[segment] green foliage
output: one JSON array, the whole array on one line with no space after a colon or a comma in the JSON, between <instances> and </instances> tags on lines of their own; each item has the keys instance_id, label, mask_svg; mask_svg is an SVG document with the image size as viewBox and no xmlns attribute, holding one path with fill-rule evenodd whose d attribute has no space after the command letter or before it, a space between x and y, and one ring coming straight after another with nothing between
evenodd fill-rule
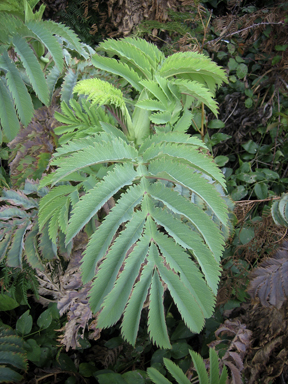
<instances>
[{"instance_id":1,"label":"green foliage","mask_svg":"<svg viewBox=\"0 0 288 384\"><path fill-rule=\"evenodd\" d=\"M27 371L27 357L26 352L23 346L24 343L22 338L18 336L12 329L1 326L0 329L0 383L12 382L16 383L21 381L23 377L17 370Z\"/></svg>"},{"instance_id":2,"label":"green foliage","mask_svg":"<svg viewBox=\"0 0 288 384\"><path fill-rule=\"evenodd\" d=\"M64 100L61 105L62 114L56 111L54 115L57 120L64 125L61 126L54 129L55 133L60 136L58 141L60 145L62 145L73 139L73 140L87 137L102 130L101 123L113 124L113 118L105 113L104 109L96 107L92 108L88 102L84 99L78 102L72 98L69 103L70 109Z\"/></svg>"},{"instance_id":3,"label":"green foliage","mask_svg":"<svg viewBox=\"0 0 288 384\"><path fill-rule=\"evenodd\" d=\"M206 369L205 364L202 357L193 351L189 351L193 361L195 369L197 373L200 384L225 384L228 376L227 372L226 367L224 367L220 376L219 375L219 367L218 358L217 354L214 349L210 348L209 350L210 360L210 375L208 376ZM179 384L189 384L190 380L186 376L181 368L169 359L164 358L164 363L166 368L175 381ZM147 371L150 379L156 384L171 384L171 381L165 378L156 368L150 367Z\"/></svg>"},{"instance_id":4,"label":"green foliage","mask_svg":"<svg viewBox=\"0 0 288 384\"><path fill-rule=\"evenodd\" d=\"M152 19L143 21L133 30L133 36L147 39L150 39L160 45L162 51L165 55L169 55L174 52L183 51L195 51L195 47L199 51L203 51L203 44L205 39L211 39L211 30L207 28L211 17L211 11L199 4L199 1L194 1L193 4L185 5L181 4L181 11L175 9L167 7L168 19L164 22L160 22Z\"/></svg>"},{"instance_id":5,"label":"green foliage","mask_svg":"<svg viewBox=\"0 0 288 384\"><path fill-rule=\"evenodd\" d=\"M271 208L271 213L274 221L277 225L282 226L288 227L288 205L287 207L288 201L288 193L286 193L281 196L281 199L277 200L274 201Z\"/></svg>"},{"instance_id":6,"label":"green foliage","mask_svg":"<svg viewBox=\"0 0 288 384\"><path fill-rule=\"evenodd\" d=\"M204 56L193 52L177 53L165 58L162 52L155 46L141 39L126 38L118 40L107 40L99 45L99 50L104 51L110 56L117 55L119 59L97 55L92 56L92 62L96 67L122 77L140 94L131 118L124 110L118 112L125 115L125 127L129 133L129 137L136 140L139 145L150 132L150 120L155 126L155 130L166 132L173 130L181 132L185 132L191 124L192 116L190 109L196 108L202 102L216 114L217 106L213 98L216 87L226 80L225 73L208 58ZM78 87L81 92L85 90L85 94L89 93L88 85L84 84ZM96 95L95 90L90 93L88 97L93 101Z\"/></svg>"},{"instance_id":7,"label":"green foliage","mask_svg":"<svg viewBox=\"0 0 288 384\"><path fill-rule=\"evenodd\" d=\"M58 149L51 164L58 168L40 182L42 186L70 181L86 188L86 193L80 199L76 189L70 185L58 185L41 200L39 215L40 230L48 224L50 239L55 242L58 225L66 235L66 245L90 222L96 219L99 211L112 197L117 203L90 239L82 264L83 283L90 282L97 271L90 294L90 306L94 313L100 311L97 321L98 328L109 327L116 323L124 313L122 328L123 337L131 344L135 344L143 304L149 294L148 331L152 340L161 347L171 348L166 326L163 300L164 288L168 289L185 323L193 332L200 332L204 324L204 319L212 314L220 271L219 263L224 244L223 233L227 225L228 213L226 204L222 197L225 187L223 175L210 157L205 155L206 147L200 140L184 134L191 116L189 109L192 103L203 102L216 112L216 106L211 91L225 79L223 71L202 55L192 54L173 55L166 59L156 47L143 40L126 38L118 41L108 40L99 48L122 58L118 63L115 59L93 56L93 63L99 67L121 75L140 93L132 113L128 109L121 91L102 81L93 79L80 81L74 91L86 94L93 104L104 105L115 119L114 125L101 121L102 130L88 137L69 141ZM76 118L83 121L83 112L75 102L73 106ZM168 105L168 114L162 126L165 112L161 112ZM69 201L72 205L71 216L67 217ZM151 134L150 127L151 121L157 134ZM187 122L182 127L182 118L188 114ZM63 104L66 116L69 112L67 105ZM75 118L71 110L69 123ZM118 122L123 132L116 128ZM161 111L153 114L151 110Z\"/></svg>"},{"instance_id":8,"label":"green foliage","mask_svg":"<svg viewBox=\"0 0 288 384\"><path fill-rule=\"evenodd\" d=\"M41 189L37 192L38 184L39 183L27 180L23 190L13 190L3 189L0 200L2 204L0 208L0 240L0 260L4 260L8 267L18 268L22 268L24 258L32 267L40 270L44 270L43 259L51 259L57 257L57 239L53 237L54 242L51 241L48 234L53 232L54 228L50 228L46 225L42 230L40 236L38 236L38 204L40 196L47 195L48 188Z\"/></svg>"},{"instance_id":9,"label":"green foliage","mask_svg":"<svg viewBox=\"0 0 288 384\"><path fill-rule=\"evenodd\" d=\"M103 21L103 17L107 12L107 7L106 2L97 2L89 0L84 1L82 0L73 0L65 3L65 9L61 9L58 5L54 5L56 12L55 16L50 14L48 19L58 19L74 31L81 40L90 46L94 46L100 42L103 38L103 34L108 34L104 32L105 26L105 22Z\"/></svg>"},{"instance_id":10,"label":"green foliage","mask_svg":"<svg viewBox=\"0 0 288 384\"><path fill-rule=\"evenodd\" d=\"M35 270L24 260L22 264L22 269L9 267L8 267L3 260L0 266L1 267L0 274L0 278L2 283L5 288L5 293L2 293L2 297L1 301L6 302L5 308L0 304L0 310L10 310L14 308L14 302L17 302L16 308L19 304L24 305L28 305L28 292L34 294L37 299L38 295L38 290L39 284L37 278L35 274ZM11 298L11 303L8 302Z\"/></svg>"},{"instance_id":11,"label":"green foliage","mask_svg":"<svg viewBox=\"0 0 288 384\"><path fill-rule=\"evenodd\" d=\"M213 131L209 129L205 141L211 151L213 146L213 152L226 157L221 159L226 177L228 192L234 200L251 199L264 200L276 195L280 195L287 190L287 122L285 116L287 108L287 88L285 88L285 65L287 26L283 21L288 10L284 3L275 4L271 2L259 3L259 9L255 6L239 7L235 12L234 21L231 25L228 15L217 18L212 22L212 30L218 37L206 45L215 52L215 59L228 69L229 83L220 89L218 99L222 106L219 119L223 121L223 127L212 127Z\"/></svg>"},{"instance_id":12,"label":"green foliage","mask_svg":"<svg viewBox=\"0 0 288 384\"><path fill-rule=\"evenodd\" d=\"M16 135L20 128L19 120L25 127L30 122L34 112L34 106L30 93L35 92L36 96L40 102L46 105L50 103L53 90L51 86L51 76L46 82L45 75L46 68L54 63L60 75L64 68L64 53L63 48L67 45L68 49L73 50L87 58L88 54L81 45L75 33L60 23L40 20L45 8L43 4L37 12L33 13L32 9L37 2L24 0L20 3L16 1L2 4L0 11L0 99L4 107L0 112L0 121L7 141L11 141ZM62 39L62 44L58 42L57 35Z\"/></svg>"}]
</instances>

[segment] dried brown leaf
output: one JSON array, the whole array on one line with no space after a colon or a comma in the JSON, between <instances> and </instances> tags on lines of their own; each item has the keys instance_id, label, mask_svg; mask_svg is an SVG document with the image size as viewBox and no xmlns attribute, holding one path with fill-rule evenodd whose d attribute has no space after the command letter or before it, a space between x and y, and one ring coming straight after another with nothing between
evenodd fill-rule
<instances>
[{"instance_id":1,"label":"dried brown leaf","mask_svg":"<svg viewBox=\"0 0 288 384\"><path fill-rule=\"evenodd\" d=\"M252 272L251 277L252 279L247 290L253 300L256 301L259 299L260 303L265 307L273 306L280 310L288 295L288 281L287 277L288 267L288 242L284 242L281 247L274 256L264 261Z\"/></svg>"}]
</instances>

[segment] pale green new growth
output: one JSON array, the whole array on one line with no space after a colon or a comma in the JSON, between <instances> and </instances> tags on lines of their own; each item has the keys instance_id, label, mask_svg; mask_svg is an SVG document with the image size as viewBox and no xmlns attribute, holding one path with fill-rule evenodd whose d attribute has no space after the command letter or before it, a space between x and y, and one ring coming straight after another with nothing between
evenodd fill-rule
<instances>
[{"instance_id":1,"label":"pale green new growth","mask_svg":"<svg viewBox=\"0 0 288 384\"><path fill-rule=\"evenodd\" d=\"M98 312L97 323L99 328L110 327L123 317L121 326L123 338L135 345L143 305L148 306L148 331L152 340L161 347L171 348L166 326L163 299L166 289L169 291L187 327L194 332L200 333L206 318L212 316L220 273L219 263L224 247L224 240L221 228L227 229L228 211L223 195L225 188L224 176L208 154L205 144L197 138L188 136L184 132L189 128L193 114L192 110L201 101L215 113L217 109L212 92L225 78L224 71L201 54L178 54L166 59L158 48L140 39L129 38L117 41L108 40L100 44L100 49L118 56L120 60L94 55L93 64L123 77L139 92L139 96L128 109L121 91L112 85L97 79L80 81L73 90L86 96L93 102L90 110L87 100L81 104L71 100L72 111L66 103L62 103L62 114L55 115L65 126L57 128L57 133L64 133L63 145L57 151L52 162L57 169L41 181L41 186L63 184L55 187L41 202L39 217L40 228L49 226L49 237L55 241L59 227L66 235L66 246L88 224L96 218L101 208L114 198L115 204L90 238L82 263L82 276L84 284L93 281L89 296L92 312ZM73 211L69 215L70 203ZM182 74L189 75L187 80ZM85 194L78 198L81 191ZM73 182L73 188L68 182Z\"/></svg>"}]
</instances>

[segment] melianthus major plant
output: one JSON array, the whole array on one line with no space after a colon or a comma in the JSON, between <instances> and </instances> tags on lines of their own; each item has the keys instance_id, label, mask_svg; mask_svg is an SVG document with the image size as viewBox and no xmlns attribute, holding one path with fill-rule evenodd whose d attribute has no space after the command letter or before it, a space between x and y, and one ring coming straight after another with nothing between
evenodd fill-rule
<instances>
[{"instance_id":1,"label":"melianthus major plant","mask_svg":"<svg viewBox=\"0 0 288 384\"><path fill-rule=\"evenodd\" d=\"M9 142L15 138L20 128L20 122L26 127L34 115L34 107L31 95L34 92L40 102L46 105L50 104L55 87L64 68L65 59L69 56L68 50L88 59L89 55L74 32L60 23L41 19L46 6L41 5L38 11L32 12L39 0L2 0L0 6L0 101L3 106L0 110L0 125ZM76 81L71 68L64 79L64 86L61 93L62 97L69 97L70 82L74 86ZM0 130L0 142L2 142L2 130ZM50 70L49 74L45 77L48 66ZM51 63L55 63L51 69Z\"/></svg>"},{"instance_id":2,"label":"melianthus major plant","mask_svg":"<svg viewBox=\"0 0 288 384\"><path fill-rule=\"evenodd\" d=\"M40 187L50 184L55 187L41 200L39 214L40 231L48 222L50 239L56 244L58 227L66 234L66 244L70 243L84 226L92 233L83 259L82 270L83 284L94 279L90 294L90 305L92 310L99 313L97 324L99 328L110 327L122 317L122 335L131 345L135 343L144 301L149 297L148 331L152 340L164 349L170 347L165 318L163 299L164 289L168 289L186 325L194 332L200 332L204 324L204 319L212 315L220 272L219 264L224 244L224 234L227 230L228 212L224 197L225 183L223 175L210 156L202 141L185 133L191 123L193 109L203 102L216 114L217 106L212 96L217 86L226 80L224 71L204 55L192 52L178 53L166 58L157 47L141 39L125 38L117 41L108 40L100 45L100 49L106 51L110 56L117 55L119 59L95 55L92 60L95 66L121 76L131 84L137 95L133 101L125 99L120 89L98 79L81 80L75 87L75 93L86 95L92 104L88 115L84 114L88 104L72 103L74 112L63 103L63 114L57 114L59 120L68 125L72 139L58 148L52 163L57 169L41 181ZM116 203L97 229L92 229L98 212L110 202L110 208ZM82 137L74 133L86 127L88 123L90 128L88 137ZM104 107L111 115L109 121L102 118Z\"/></svg>"}]
</instances>

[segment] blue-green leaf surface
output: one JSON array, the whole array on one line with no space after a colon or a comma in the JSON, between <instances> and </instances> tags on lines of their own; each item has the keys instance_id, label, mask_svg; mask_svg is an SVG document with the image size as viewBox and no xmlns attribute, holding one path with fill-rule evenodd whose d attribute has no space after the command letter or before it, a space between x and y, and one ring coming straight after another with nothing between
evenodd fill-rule
<instances>
[{"instance_id":1,"label":"blue-green leaf surface","mask_svg":"<svg viewBox=\"0 0 288 384\"><path fill-rule=\"evenodd\" d=\"M133 210L136 205L141 203L143 196L142 186L139 185L131 187L124 193L99 227L91 237L84 255L82 265L82 278L84 283L86 283L94 277L96 265L104 256L108 249L120 225L132 218Z\"/></svg>"},{"instance_id":2,"label":"blue-green leaf surface","mask_svg":"<svg viewBox=\"0 0 288 384\"><path fill-rule=\"evenodd\" d=\"M155 344L164 348L171 348L167 329L165 319L163 300L164 289L162 285L158 274L156 270L155 270L153 275L151 288L150 293L150 299L148 319L148 331L151 339ZM157 252L156 248L154 252Z\"/></svg>"},{"instance_id":3,"label":"blue-green leaf surface","mask_svg":"<svg viewBox=\"0 0 288 384\"><path fill-rule=\"evenodd\" d=\"M154 199L161 201L172 211L177 214L182 216L191 221L191 222L198 230L205 240L210 249L213 253L217 261L219 261L223 251L224 242L219 229L217 226L205 212L199 207L180 195L175 191L169 188L165 187L160 183L154 183L149 187L148 192Z\"/></svg>"},{"instance_id":4,"label":"blue-green leaf surface","mask_svg":"<svg viewBox=\"0 0 288 384\"><path fill-rule=\"evenodd\" d=\"M151 380L156 384L172 384L169 380L164 377L158 370L152 367L149 367L147 370L148 375Z\"/></svg>"},{"instance_id":5,"label":"blue-green leaf surface","mask_svg":"<svg viewBox=\"0 0 288 384\"><path fill-rule=\"evenodd\" d=\"M62 50L57 40L51 33L48 29L45 28L45 23L41 22L33 21L29 21L26 25L38 38L46 47L51 54L55 63L58 68L60 72L62 72L64 64Z\"/></svg>"},{"instance_id":6,"label":"blue-green leaf surface","mask_svg":"<svg viewBox=\"0 0 288 384\"><path fill-rule=\"evenodd\" d=\"M20 126L19 121L17 117L12 98L2 78L0 78L0 106L1 104L0 113L0 120L3 130L9 141L12 141L20 130Z\"/></svg>"},{"instance_id":7,"label":"blue-green leaf surface","mask_svg":"<svg viewBox=\"0 0 288 384\"><path fill-rule=\"evenodd\" d=\"M91 60L94 66L100 69L105 70L116 75L118 75L122 77L130 83L134 88L140 92L143 88L140 83L141 78L139 76L135 71L126 64L121 62L119 62L115 59L103 57L97 54L93 56Z\"/></svg>"},{"instance_id":8,"label":"blue-green leaf surface","mask_svg":"<svg viewBox=\"0 0 288 384\"><path fill-rule=\"evenodd\" d=\"M99 311L106 296L112 289L120 269L128 252L133 245L140 237L144 227L145 217L143 213L140 211L133 215L132 219L127 224L125 230L121 232L121 233L114 243L106 258L102 263L98 272L92 288L90 292L90 306L93 312ZM104 327L109 325L105 325L103 319L102 326Z\"/></svg>"},{"instance_id":9,"label":"blue-green leaf surface","mask_svg":"<svg viewBox=\"0 0 288 384\"><path fill-rule=\"evenodd\" d=\"M165 154L169 156L174 159L178 158L189 162L192 167L208 175L214 179L221 184L224 189L226 188L224 175L213 161L211 157L206 156L202 153L199 152L197 148L186 145L177 144L171 143L165 143L158 145L151 145L151 147L144 152L143 157L144 161L147 161L159 156L160 155Z\"/></svg>"},{"instance_id":10,"label":"blue-green leaf surface","mask_svg":"<svg viewBox=\"0 0 288 384\"><path fill-rule=\"evenodd\" d=\"M63 101L69 104L69 100L73 97L73 94L74 88L77 82L78 77L78 73L69 68L64 78L64 80L61 89L61 101Z\"/></svg>"},{"instance_id":11,"label":"blue-green leaf surface","mask_svg":"<svg viewBox=\"0 0 288 384\"><path fill-rule=\"evenodd\" d=\"M162 225L168 233L168 234L174 238L177 243L181 245L185 249L189 249L193 251L193 254L196 258L200 266L208 284L216 294L218 285L220 273L219 264L215 259L213 255L206 245L203 243L199 234L189 229L189 227L172 217L166 211L155 208L151 214L156 221L158 225Z\"/></svg>"},{"instance_id":12,"label":"blue-green leaf surface","mask_svg":"<svg viewBox=\"0 0 288 384\"><path fill-rule=\"evenodd\" d=\"M7 254L7 265L11 267L20 268L22 267L22 259L23 247L24 241L23 241L27 228L30 224L30 220L28 220L23 222L23 224L19 225L16 231L14 232L12 242L10 246L10 248Z\"/></svg>"},{"instance_id":13,"label":"blue-green leaf surface","mask_svg":"<svg viewBox=\"0 0 288 384\"><path fill-rule=\"evenodd\" d=\"M135 345L137 335L138 331L141 313L142 309L148 293L148 291L152 282L152 276L154 268L154 264L152 260L148 257L148 263L144 266L141 274L140 279L135 285L125 310L122 324L121 331L123 338L133 345Z\"/></svg>"},{"instance_id":14,"label":"blue-green leaf surface","mask_svg":"<svg viewBox=\"0 0 288 384\"><path fill-rule=\"evenodd\" d=\"M174 378L177 382L179 384L190 384L190 380L186 377L182 369L176 364L170 360L166 358L163 359L166 368L167 368L170 373Z\"/></svg>"},{"instance_id":15,"label":"blue-green leaf surface","mask_svg":"<svg viewBox=\"0 0 288 384\"><path fill-rule=\"evenodd\" d=\"M5 63L8 71L6 75L7 84L9 89L12 94L19 117L22 123L26 126L31 121L34 111L34 110L31 98L16 66L11 60L5 51L2 55L2 59Z\"/></svg>"},{"instance_id":16,"label":"blue-green leaf surface","mask_svg":"<svg viewBox=\"0 0 288 384\"><path fill-rule=\"evenodd\" d=\"M165 173L172 177L170 180L175 182L189 189L203 199L205 203L209 206L222 223L226 224L228 218L227 211L227 207L224 201L218 193L215 187L207 182L200 174L195 172L192 168L184 164L165 158L165 161L156 160L151 162L148 168L152 175L155 175L156 177L160 177L161 173Z\"/></svg>"},{"instance_id":17,"label":"blue-green leaf surface","mask_svg":"<svg viewBox=\"0 0 288 384\"><path fill-rule=\"evenodd\" d=\"M39 63L34 53L24 38L20 36L16 35L13 38L14 49L19 56L21 60L34 90L39 99L46 105L50 104L49 103L49 93L47 84Z\"/></svg>"},{"instance_id":18,"label":"blue-green leaf surface","mask_svg":"<svg viewBox=\"0 0 288 384\"><path fill-rule=\"evenodd\" d=\"M199 380L199 384L209 384L209 380L207 371L206 370L205 364L202 357L197 353L191 350L189 351L193 361L195 369L196 369L198 376Z\"/></svg>"},{"instance_id":19,"label":"blue-green leaf surface","mask_svg":"<svg viewBox=\"0 0 288 384\"><path fill-rule=\"evenodd\" d=\"M197 305L201 310L205 318L209 318L213 313L215 302L215 297L212 292L203 279L203 275L200 273L199 269L186 252L170 238L159 232L154 237L156 242L165 260L174 271L179 274L181 281L190 292L193 297L191 301L191 305Z\"/></svg>"},{"instance_id":20,"label":"blue-green leaf surface","mask_svg":"<svg viewBox=\"0 0 288 384\"><path fill-rule=\"evenodd\" d=\"M86 194L85 194L75 206L72 212L72 216L69 223L67 234L66 243L68 244L71 240L111 197L123 187L132 184L133 181L137 174L131 164L125 164L122 166L117 164L114 168L113 171L109 172L105 178Z\"/></svg>"},{"instance_id":21,"label":"blue-green leaf surface","mask_svg":"<svg viewBox=\"0 0 288 384\"><path fill-rule=\"evenodd\" d=\"M129 159L130 160L137 158L137 152L131 145L127 145L122 139L109 136L112 138L111 143L102 143L100 142L86 147L76 152L65 158L55 158L52 163L54 165L58 165L60 166L53 175L53 185L66 176L74 172L90 166L96 164ZM105 138L107 135L105 132Z\"/></svg>"},{"instance_id":22,"label":"blue-green leaf surface","mask_svg":"<svg viewBox=\"0 0 288 384\"><path fill-rule=\"evenodd\" d=\"M130 294L135 281L140 271L141 264L143 263L147 255L149 246L149 240L147 237L143 237L136 244L132 251L125 261L124 270L120 274L113 288L106 298L103 304L103 309L98 318L97 324L101 329L101 324L107 327L116 323L121 316L127 303ZM111 255L107 256L111 258Z\"/></svg>"}]
</instances>

